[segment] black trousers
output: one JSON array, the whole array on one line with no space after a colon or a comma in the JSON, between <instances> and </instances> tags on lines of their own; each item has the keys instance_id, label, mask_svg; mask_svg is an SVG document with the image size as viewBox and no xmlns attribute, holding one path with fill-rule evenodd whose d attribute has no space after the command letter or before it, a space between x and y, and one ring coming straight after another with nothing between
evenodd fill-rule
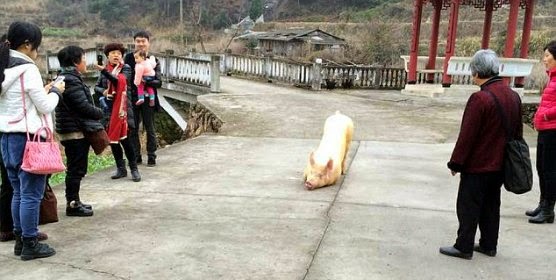
<instances>
[{"instance_id":1,"label":"black trousers","mask_svg":"<svg viewBox=\"0 0 556 280\"><path fill-rule=\"evenodd\" d=\"M139 139L140 124L143 123L143 126L147 134L147 154L149 159L156 159L157 142L156 138L154 120L154 107L149 107L147 102L137 106L133 104L133 109L135 125L135 129L131 130L129 137L131 138L132 144L135 150L135 153L138 159L141 157L141 145Z\"/></svg>"},{"instance_id":2,"label":"black trousers","mask_svg":"<svg viewBox=\"0 0 556 280\"><path fill-rule=\"evenodd\" d=\"M538 135L537 150L537 161L536 165L538 173L541 197L548 200L555 201L556 199L556 130L549 130L545 131L539 131Z\"/></svg>"},{"instance_id":3,"label":"black trousers","mask_svg":"<svg viewBox=\"0 0 556 280\"><path fill-rule=\"evenodd\" d=\"M481 233L479 244L485 249L490 250L496 249L498 239L500 219L500 191L503 180L503 176L502 172L493 172L477 174L462 173L458 192L457 203L457 215L459 223L455 248L465 253L471 253L473 249L477 227L478 226Z\"/></svg>"},{"instance_id":4,"label":"black trousers","mask_svg":"<svg viewBox=\"0 0 556 280\"><path fill-rule=\"evenodd\" d=\"M13 194L13 189L11 184L8 178L7 171L5 167L3 162L1 152L0 155L0 168L1 174L0 197L0 232L13 232L13 221L11 211L11 205Z\"/></svg>"},{"instance_id":5,"label":"black trousers","mask_svg":"<svg viewBox=\"0 0 556 280\"><path fill-rule=\"evenodd\" d=\"M79 201L80 199L79 193L81 180L86 175L88 166L88 156L90 147L90 143L85 139L76 139L70 140L61 141L61 143L64 147L66 156L66 176L65 180L66 190L66 200L68 204L74 200Z\"/></svg>"},{"instance_id":6,"label":"black trousers","mask_svg":"<svg viewBox=\"0 0 556 280\"><path fill-rule=\"evenodd\" d=\"M110 144L111 150L114 158L116 162L124 160L123 159L123 153L125 152L126 157L128 161L129 166L132 170L137 169L136 155L135 150L130 139L128 138L122 140L117 144ZM123 151L122 149L123 146Z\"/></svg>"}]
</instances>

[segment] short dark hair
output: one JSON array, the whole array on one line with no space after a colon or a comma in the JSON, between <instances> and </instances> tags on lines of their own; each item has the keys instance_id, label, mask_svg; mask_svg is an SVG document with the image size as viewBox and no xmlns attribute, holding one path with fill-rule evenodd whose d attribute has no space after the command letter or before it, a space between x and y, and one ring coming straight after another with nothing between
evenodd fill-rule
<instances>
[{"instance_id":1,"label":"short dark hair","mask_svg":"<svg viewBox=\"0 0 556 280\"><path fill-rule=\"evenodd\" d=\"M553 57L556 58L556 40L552 40L554 41L551 41L545 46L544 51L547 51L552 54Z\"/></svg>"},{"instance_id":2,"label":"short dark hair","mask_svg":"<svg viewBox=\"0 0 556 280\"><path fill-rule=\"evenodd\" d=\"M133 38L134 40L138 37L145 38L150 41L150 33L148 31L142 30L143 31L139 31L134 34Z\"/></svg>"},{"instance_id":3,"label":"short dark hair","mask_svg":"<svg viewBox=\"0 0 556 280\"><path fill-rule=\"evenodd\" d=\"M77 64L81 63L82 57L84 53L84 51L81 47L75 46L67 46L62 49L58 52L57 57L59 61L61 67L65 67L74 66Z\"/></svg>"},{"instance_id":4,"label":"short dark hair","mask_svg":"<svg viewBox=\"0 0 556 280\"><path fill-rule=\"evenodd\" d=\"M123 56L126 52L126 49L123 44L119 43L108 43L104 48L104 53L107 57L111 51L115 51L116 50L120 51Z\"/></svg>"}]
</instances>

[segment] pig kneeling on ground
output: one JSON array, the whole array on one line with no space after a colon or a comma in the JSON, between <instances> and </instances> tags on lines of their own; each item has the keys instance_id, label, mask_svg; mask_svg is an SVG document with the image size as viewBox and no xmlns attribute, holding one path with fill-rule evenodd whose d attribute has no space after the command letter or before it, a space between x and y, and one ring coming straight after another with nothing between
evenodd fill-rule
<instances>
[{"instance_id":1,"label":"pig kneeling on ground","mask_svg":"<svg viewBox=\"0 0 556 280\"><path fill-rule=\"evenodd\" d=\"M322 139L316 151L310 153L308 164L304 172L305 187L309 190L313 190L321 187L335 184L341 174L345 174L346 170L346 157L349 150L353 134L354 125L352 119L336 111L335 114L327 118L324 127Z\"/></svg>"}]
</instances>

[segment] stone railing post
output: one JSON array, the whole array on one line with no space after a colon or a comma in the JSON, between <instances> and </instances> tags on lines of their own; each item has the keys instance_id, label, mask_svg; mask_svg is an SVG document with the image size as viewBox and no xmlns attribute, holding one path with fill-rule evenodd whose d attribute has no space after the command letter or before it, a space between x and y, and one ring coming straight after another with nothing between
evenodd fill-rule
<instances>
[{"instance_id":1,"label":"stone railing post","mask_svg":"<svg viewBox=\"0 0 556 280\"><path fill-rule=\"evenodd\" d=\"M382 65L377 65L375 69L375 73L373 81L373 86L376 88L380 88L382 80L382 78L384 70L384 66Z\"/></svg>"},{"instance_id":2,"label":"stone railing post","mask_svg":"<svg viewBox=\"0 0 556 280\"><path fill-rule=\"evenodd\" d=\"M268 56L266 56L264 60L264 66L263 64L264 70L264 76L267 81L271 82L272 66L272 56L270 55Z\"/></svg>"},{"instance_id":3,"label":"stone railing post","mask_svg":"<svg viewBox=\"0 0 556 280\"><path fill-rule=\"evenodd\" d=\"M174 53L174 51L169 49L165 50L165 62L164 77L166 82L168 82L170 78L170 55L171 57Z\"/></svg>"},{"instance_id":4,"label":"stone railing post","mask_svg":"<svg viewBox=\"0 0 556 280\"><path fill-rule=\"evenodd\" d=\"M211 87L211 92L216 93L220 92L220 56L218 55L212 55L211 58L211 66L210 64L211 72L211 82L210 89Z\"/></svg>"},{"instance_id":5,"label":"stone railing post","mask_svg":"<svg viewBox=\"0 0 556 280\"><path fill-rule=\"evenodd\" d=\"M127 49L126 51L127 53L134 52L135 48L135 44L127 44ZM123 54L124 56L126 55L124 54Z\"/></svg>"},{"instance_id":6,"label":"stone railing post","mask_svg":"<svg viewBox=\"0 0 556 280\"><path fill-rule=\"evenodd\" d=\"M97 59L97 61L100 54L103 58L105 57L104 54L104 45L101 43L96 43L95 46L96 53ZM104 62L104 59L103 60ZM98 64L98 61L97 62Z\"/></svg>"},{"instance_id":7,"label":"stone railing post","mask_svg":"<svg viewBox=\"0 0 556 280\"><path fill-rule=\"evenodd\" d=\"M231 74L231 70L230 72L231 65L228 64L230 64L229 61L228 61L232 54L231 49L226 49L222 57L223 61L223 69L221 69L222 73L224 73L228 76L232 75Z\"/></svg>"},{"instance_id":8,"label":"stone railing post","mask_svg":"<svg viewBox=\"0 0 556 280\"><path fill-rule=\"evenodd\" d=\"M46 53L46 74L49 79L52 79L51 72L50 74L51 70L50 67L49 58L52 54L52 52L48 50Z\"/></svg>"},{"instance_id":9,"label":"stone railing post","mask_svg":"<svg viewBox=\"0 0 556 280\"><path fill-rule=\"evenodd\" d=\"M311 83L312 90L320 91L321 90L322 78L321 71L322 73L322 59L318 58L317 58L313 64L313 77Z\"/></svg>"}]
</instances>

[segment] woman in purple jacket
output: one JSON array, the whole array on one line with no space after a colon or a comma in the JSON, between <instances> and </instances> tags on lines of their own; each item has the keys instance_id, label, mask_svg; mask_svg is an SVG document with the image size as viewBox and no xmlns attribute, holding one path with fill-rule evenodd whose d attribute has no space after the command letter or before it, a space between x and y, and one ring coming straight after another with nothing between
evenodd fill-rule
<instances>
[{"instance_id":1,"label":"woman in purple jacket","mask_svg":"<svg viewBox=\"0 0 556 280\"><path fill-rule=\"evenodd\" d=\"M526 212L526 215L531 216L529 223L553 223L555 215L554 209L556 198L556 98L556 41L551 41L544 49L543 62L547 70L549 81L543 92L540 104L536 112L534 119L534 124L535 128L538 132L537 149L537 167L540 189L540 201L537 208Z\"/></svg>"}]
</instances>

